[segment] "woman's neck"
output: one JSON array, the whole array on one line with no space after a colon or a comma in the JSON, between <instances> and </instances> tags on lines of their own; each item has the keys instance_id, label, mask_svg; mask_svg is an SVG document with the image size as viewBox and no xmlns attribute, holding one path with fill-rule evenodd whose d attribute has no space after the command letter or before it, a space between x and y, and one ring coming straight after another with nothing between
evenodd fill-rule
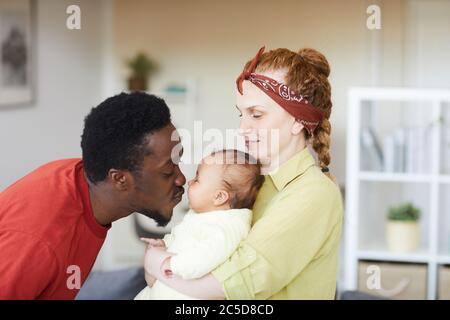
<instances>
[{"instance_id":1,"label":"woman's neck","mask_svg":"<svg viewBox=\"0 0 450 320\"><path fill-rule=\"evenodd\" d=\"M277 154L273 156L264 163L262 164L261 169L262 174L266 175L274 171L284 163L293 157L293 156L302 151L307 147L307 145L304 139L300 139L296 141L294 140L284 148L280 150Z\"/></svg>"}]
</instances>

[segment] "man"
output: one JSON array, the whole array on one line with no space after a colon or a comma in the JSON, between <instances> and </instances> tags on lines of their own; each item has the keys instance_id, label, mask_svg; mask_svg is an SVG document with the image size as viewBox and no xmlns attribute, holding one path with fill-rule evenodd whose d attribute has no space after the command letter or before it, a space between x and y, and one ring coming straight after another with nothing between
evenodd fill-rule
<instances>
[{"instance_id":1,"label":"man","mask_svg":"<svg viewBox=\"0 0 450 320\"><path fill-rule=\"evenodd\" d=\"M143 93L122 94L108 99L92 110L86 118L81 143L83 159L70 159L51 162L42 166L16 182L0 193L0 299L73 299L92 268L112 222L136 212L143 214L156 220L159 225L165 225L171 220L173 207L181 201L186 180L178 165L180 155L172 151L179 150L180 142L175 128L171 122L169 109L162 99Z\"/></svg>"}]
</instances>

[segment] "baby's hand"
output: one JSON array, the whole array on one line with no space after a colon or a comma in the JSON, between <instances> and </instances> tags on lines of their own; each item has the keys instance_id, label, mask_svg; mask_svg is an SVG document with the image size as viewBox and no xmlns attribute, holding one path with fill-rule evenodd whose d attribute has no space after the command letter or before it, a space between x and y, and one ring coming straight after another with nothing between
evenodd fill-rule
<instances>
[{"instance_id":1,"label":"baby's hand","mask_svg":"<svg viewBox=\"0 0 450 320\"><path fill-rule=\"evenodd\" d=\"M165 242L161 239L144 238L140 238L140 240L145 242L146 243L151 246L158 247L166 248Z\"/></svg>"},{"instance_id":2,"label":"baby's hand","mask_svg":"<svg viewBox=\"0 0 450 320\"><path fill-rule=\"evenodd\" d=\"M170 257L174 255L168 252L167 252L165 248L161 247L153 246L149 244L146 250L145 256L144 263L145 272L152 276L156 277L157 279L161 279L161 277L172 277L172 272L170 269Z\"/></svg>"},{"instance_id":3,"label":"baby's hand","mask_svg":"<svg viewBox=\"0 0 450 320\"><path fill-rule=\"evenodd\" d=\"M170 257L166 259L165 259L162 264L161 269L162 273L167 277L171 277L173 274L173 273L170 266Z\"/></svg>"},{"instance_id":4,"label":"baby's hand","mask_svg":"<svg viewBox=\"0 0 450 320\"><path fill-rule=\"evenodd\" d=\"M148 245L146 249L146 254L148 250L149 249L153 246L154 247L158 247L164 249L166 248L164 241L160 240L162 239L141 238L140 239L144 242L148 244ZM145 271L145 278L146 282L149 287L152 287L157 279L146 270Z\"/></svg>"}]
</instances>

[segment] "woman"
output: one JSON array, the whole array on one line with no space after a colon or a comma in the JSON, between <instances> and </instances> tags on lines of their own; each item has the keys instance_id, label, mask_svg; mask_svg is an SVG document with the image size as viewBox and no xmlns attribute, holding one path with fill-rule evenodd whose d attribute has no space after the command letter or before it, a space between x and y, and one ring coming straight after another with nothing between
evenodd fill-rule
<instances>
[{"instance_id":1,"label":"woman","mask_svg":"<svg viewBox=\"0 0 450 320\"><path fill-rule=\"evenodd\" d=\"M211 273L199 279L186 281L173 277L163 276L169 265L170 254L166 253L163 247L150 247L146 262L147 272L180 292L203 299L331 299L335 296L339 246L343 213L340 191L328 169L330 162L330 140L331 88L327 78L330 72L329 64L322 54L312 49L303 49L296 53L286 49L277 49L264 53L262 47L255 57L247 63L242 73L237 80L237 105L241 118L240 126L249 152L262 162L266 177L264 184L257 197L253 210L252 228L248 236L230 258ZM312 145L318 160L318 166L308 148L308 144Z\"/></svg>"}]
</instances>

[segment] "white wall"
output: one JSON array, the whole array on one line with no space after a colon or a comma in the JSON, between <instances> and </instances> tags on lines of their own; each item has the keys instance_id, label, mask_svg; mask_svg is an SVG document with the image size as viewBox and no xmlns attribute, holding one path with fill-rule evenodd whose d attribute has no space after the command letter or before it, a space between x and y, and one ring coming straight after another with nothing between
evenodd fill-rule
<instances>
[{"instance_id":1,"label":"white wall","mask_svg":"<svg viewBox=\"0 0 450 320\"><path fill-rule=\"evenodd\" d=\"M48 161L68 157L77 157L81 156L80 141L84 118L90 109L100 102L102 85L101 80L102 43L101 39L102 1L79 1L37 0L36 51L36 61L37 89L35 102L21 107L0 107L0 191L34 168ZM71 4L80 4L82 12L82 29L71 31L66 28L66 7Z\"/></svg>"},{"instance_id":2,"label":"white wall","mask_svg":"<svg viewBox=\"0 0 450 320\"><path fill-rule=\"evenodd\" d=\"M404 70L405 84L409 86L431 88L435 87L440 88L450 88L450 1L444 0L411 0L408 4L407 11L406 11L409 23L409 27L405 35L406 43L405 50L406 66Z\"/></svg>"}]
</instances>

